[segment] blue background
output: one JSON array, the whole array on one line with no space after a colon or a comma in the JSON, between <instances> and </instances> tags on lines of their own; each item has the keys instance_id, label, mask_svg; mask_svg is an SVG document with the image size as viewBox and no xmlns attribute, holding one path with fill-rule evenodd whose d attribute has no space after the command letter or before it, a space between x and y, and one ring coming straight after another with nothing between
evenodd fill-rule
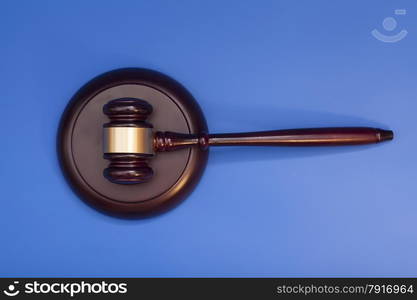
<instances>
[{"instance_id":1,"label":"blue background","mask_svg":"<svg viewBox=\"0 0 417 300\"><path fill-rule=\"evenodd\" d=\"M0 184L1 191L0 226L0 276L417 276L417 138L416 134L417 92L417 5L415 1L218 1L0 1L0 85L1 97ZM91 78L106 71L123 67L146 67L166 73L184 84L198 100L206 116L211 132L251 131L298 127L341 126L374 126L395 130L396 137L392 142L370 146L330 148L289 148L213 149L203 180L190 197L179 207L157 218L130 221L112 218L90 208L75 196L62 176L55 151L56 131L61 114L71 96ZM390 36L406 28L409 36L396 43L382 43L369 33L375 28ZM383 31L382 19L394 16L399 26L392 32ZM408 9L405 16L393 15L397 8Z\"/></svg>"}]
</instances>

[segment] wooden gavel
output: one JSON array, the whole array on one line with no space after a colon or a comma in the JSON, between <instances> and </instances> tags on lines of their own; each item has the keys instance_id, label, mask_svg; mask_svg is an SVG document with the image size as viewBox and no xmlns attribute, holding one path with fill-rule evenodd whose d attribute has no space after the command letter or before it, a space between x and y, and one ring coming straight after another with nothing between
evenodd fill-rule
<instances>
[{"instance_id":1,"label":"wooden gavel","mask_svg":"<svg viewBox=\"0 0 417 300\"><path fill-rule=\"evenodd\" d=\"M171 151L188 147L199 147L204 150L211 146L318 146L355 145L375 143L393 139L393 131L364 127L326 128L293 129L243 133L215 134L202 133L196 134L189 134L170 132L153 132L153 126L145 120L152 113L153 109L149 103L141 99L131 98L121 98L110 101L103 107L103 112L109 117L110 122L103 125L104 129L104 158L110 161L110 166L103 171L104 176L113 183L122 184L134 184L146 182L152 178L154 172L148 165L148 160L158 152Z\"/></svg>"}]
</instances>

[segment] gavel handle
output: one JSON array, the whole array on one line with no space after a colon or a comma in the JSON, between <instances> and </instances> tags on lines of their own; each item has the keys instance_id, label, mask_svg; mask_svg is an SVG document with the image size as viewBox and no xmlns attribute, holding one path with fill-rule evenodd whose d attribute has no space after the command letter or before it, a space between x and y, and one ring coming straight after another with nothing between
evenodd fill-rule
<instances>
[{"instance_id":1,"label":"gavel handle","mask_svg":"<svg viewBox=\"0 0 417 300\"><path fill-rule=\"evenodd\" d=\"M156 132L154 140L154 148L156 152L165 151L170 151L194 145L198 145L203 148L210 146L320 146L355 145L377 143L384 141L393 139L393 133L392 131L366 127L337 127L333 128L318 128L296 129L241 133L209 134L202 134L198 135L169 132Z\"/></svg>"}]
</instances>

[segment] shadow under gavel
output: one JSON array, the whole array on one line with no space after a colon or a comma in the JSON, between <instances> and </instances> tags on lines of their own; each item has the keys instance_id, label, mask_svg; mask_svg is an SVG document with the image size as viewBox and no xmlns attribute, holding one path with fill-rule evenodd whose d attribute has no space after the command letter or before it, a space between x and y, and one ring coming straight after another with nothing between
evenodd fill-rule
<instances>
[{"instance_id":1,"label":"shadow under gavel","mask_svg":"<svg viewBox=\"0 0 417 300\"><path fill-rule=\"evenodd\" d=\"M103 107L103 111L111 121L103 125L104 129L104 158L110 161L109 167L104 170L103 174L109 181L119 184L135 184L149 181L153 175L153 171L148 165L148 161L158 152L172 151L188 147L199 147L204 151L210 146L323 146L358 145L376 143L393 139L393 131L366 127L343 127L295 129L240 133L208 134L209 133L189 134L170 132L153 132L153 127L146 120L153 110L152 106L144 100L133 98L121 98L110 101Z\"/></svg>"}]
</instances>

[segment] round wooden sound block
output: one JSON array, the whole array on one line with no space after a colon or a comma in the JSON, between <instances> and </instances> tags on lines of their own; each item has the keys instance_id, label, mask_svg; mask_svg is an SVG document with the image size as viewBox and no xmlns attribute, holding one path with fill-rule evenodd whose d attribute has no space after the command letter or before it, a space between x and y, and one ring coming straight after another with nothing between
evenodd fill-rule
<instances>
[{"instance_id":1,"label":"round wooden sound block","mask_svg":"<svg viewBox=\"0 0 417 300\"><path fill-rule=\"evenodd\" d=\"M119 98L137 98L145 100L153 106L153 111L148 120L153 126L155 131L169 131L193 134L202 134L208 131L204 115L192 95L181 85L171 78L158 72L145 69L130 68L112 71L99 76L89 82L76 93L68 105L62 117L58 134L58 154L63 171L70 184L77 194L89 204L101 210L111 214L127 217L139 217L162 212L172 207L181 201L195 188L204 170L208 156L208 150L194 147L171 152L158 153L149 161L149 165L155 173L151 181L140 184L126 185L112 183L103 176L103 170L108 167L109 161L103 158L103 124L108 123L108 118L103 112L103 106L111 100Z\"/></svg>"}]
</instances>

